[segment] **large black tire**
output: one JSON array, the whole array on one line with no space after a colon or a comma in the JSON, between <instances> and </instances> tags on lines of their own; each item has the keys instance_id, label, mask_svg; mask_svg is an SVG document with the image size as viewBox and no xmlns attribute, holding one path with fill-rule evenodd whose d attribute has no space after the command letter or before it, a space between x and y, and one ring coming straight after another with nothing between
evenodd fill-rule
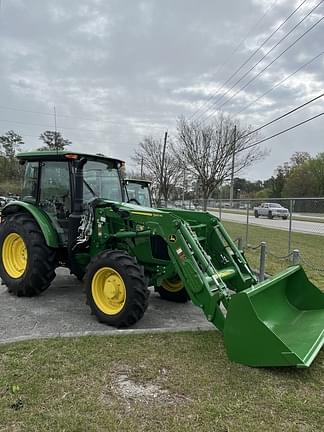
<instances>
[{"instance_id":1,"label":"large black tire","mask_svg":"<svg viewBox=\"0 0 324 432\"><path fill-rule=\"evenodd\" d=\"M112 251L105 251L94 257L88 265L85 277L85 282L87 301L93 314L97 317L98 321L118 328L131 326L142 318L148 305L149 292L144 274L143 266L138 265L136 259L130 256L123 251L117 250Z\"/></svg>"},{"instance_id":2,"label":"large black tire","mask_svg":"<svg viewBox=\"0 0 324 432\"><path fill-rule=\"evenodd\" d=\"M258 210L257 212L255 209L254 214L255 218L258 218L259 216Z\"/></svg>"},{"instance_id":3,"label":"large black tire","mask_svg":"<svg viewBox=\"0 0 324 432\"><path fill-rule=\"evenodd\" d=\"M273 215L271 211L269 211L268 216L269 219L273 219Z\"/></svg>"},{"instance_id":4,"label":"large black tire","mask_svg":"<svg viewBox=\"0 0 324 432\"><path fill-rule=\"evenodd\" d=\"M38 295L47 289L55 277L56 259L56 250L47 246L43 235L38 224L30 214L24 213L19 213L8 216L0 227L0 249L1 253L0 264L0 276L7 287L9 292L17 296L24 296L29 297ZM24 269L17 271L15 275L15 262L16 258L14 249L8 253L8 247L10 248L10 241L8 246L8 242L14 235L19 241L23 240L25 259ZM13 267L10 267L11 260L13 260Z\"/></svg>"},{"instance_id":5,"label":"large black tire","mask_svg":"<svg viewBox=\"0 0 324 432\"><path fill-rule=\"evenodd\" d=\"M161 298L165 300L180 303L184 303L188 301L189 297L181 281L178 277L175 278L169 281L165 281L165 283L161 286L159 286L155 287L156 292L158 292ZM178 284L179 286L180 287L176 288Z\"/></svg>"}]
</instances>

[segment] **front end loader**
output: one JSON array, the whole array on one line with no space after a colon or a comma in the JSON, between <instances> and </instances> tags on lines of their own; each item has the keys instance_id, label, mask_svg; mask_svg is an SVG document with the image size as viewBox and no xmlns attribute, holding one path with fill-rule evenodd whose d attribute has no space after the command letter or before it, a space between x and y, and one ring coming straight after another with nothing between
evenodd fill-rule
<instances>
[{"instance_id":1,"label":"front end loader","mask_svg":"<svg viewBox=\"0 0 324 432\"><path fill-rule=\"evenodd\" d=\"M12 294L23 296L37 295L47 288L55 276L55 267L65 266L80 279L84 279L87 300L92 312L100 322L117 327L131 326L142 317L148 305L149 286L167 287L170 292L184 291L194 304L200 307L209 321L223 333L226 350L231 360L250 366L289 366L306 367L310 365L323 345L324 337L324 293L311 283L300 266L294 266L260 284L243 256L217 217L207 212L172 209L155 209L128 202L120 172L122 161L98 156L62 151L23 153L17 156L26 169L22 200L9 203L3 210L0 231L0 276Z\"/></svg>"}]
</instances>

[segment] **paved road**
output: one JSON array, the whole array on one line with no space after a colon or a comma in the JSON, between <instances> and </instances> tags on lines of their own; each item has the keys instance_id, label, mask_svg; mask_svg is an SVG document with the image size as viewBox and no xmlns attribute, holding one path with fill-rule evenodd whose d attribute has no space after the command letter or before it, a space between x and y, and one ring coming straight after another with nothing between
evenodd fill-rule
<instances>
[{"instance_id":1,"label":"paved road","mask_svg":"<svg viewBox=\"0 0 324 432\"><path fill-rule=\"evenodd\" d=\"M292 232L299 232L309 234L324 235L324 223L311 222L305 221L296 221L292 220ZM255 218L254 215L249 215L249 224L255 225L284 230L289 230L289 220L275 219L268 219L263 217ZM222 212L222 220L232 221L235 222L245 224L247 219L246 215L232 213ZM219 212L211 212L218 216L219 216Z\"/></svg>"},{"instance_id":2,"label":"paved road","mask_svg":"<svg viewBox=\"0 0 324 432\"><path fill-rule=\"evenodd\" d=\"M151 292L149 306L143 318L129 330L117 330L111 327L101 324L90 313L90 309L85 303L82 283L78 282L74 276L70 276L66 269L58 269L56 278L50 288L39 297L25 298L9 295L5 286L0 286L0 343L16 340L21 340L39 337L80 335L89 334L120 334L137 331L162 331L202 329L215 329L206 319L200 309L189 302L185 304L179 304L161 300L158 294Z\"/></svg>"}]
</instances>

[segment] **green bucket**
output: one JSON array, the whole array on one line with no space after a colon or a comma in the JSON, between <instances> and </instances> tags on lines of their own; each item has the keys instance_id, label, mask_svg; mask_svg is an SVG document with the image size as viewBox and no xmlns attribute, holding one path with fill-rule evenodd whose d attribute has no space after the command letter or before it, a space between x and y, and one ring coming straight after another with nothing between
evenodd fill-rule
<instances>
[{"instance_id":1,"label":"green bucket","mask_svg":"<svg viewBox=\"0 0 324 432\"><path fill-rule=\"evenodd\" d=\"M234 295L229 303L224 330L224 337L225 345L229 358L236 362L255 367L290 366L309 367L324 343L324 293L309 281L303 269L299 266L294 266L265 281Z\"/></svg>"}]
</instances>

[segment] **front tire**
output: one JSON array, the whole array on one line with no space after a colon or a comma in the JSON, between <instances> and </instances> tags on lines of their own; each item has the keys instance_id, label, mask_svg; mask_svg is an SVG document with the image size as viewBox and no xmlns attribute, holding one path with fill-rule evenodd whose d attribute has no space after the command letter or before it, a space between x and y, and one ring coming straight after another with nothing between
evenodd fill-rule
<instances>
[{"instance_id":1,"label":"front tire","mask_svg":"<svg viewBox=\"0 0 324 432\"><path fill-rule=\"evenodd\" d=\"M0 276L7 287L9 292L17 296L24 296L29 297L38 295L47 289L52 281L55 277L56 259L56 250L47 246L43 235L38 224L31 215L23 213L18 213L13 215L8 216L0 228L0 249L1 253L0 266Z\"/></svg>"},{"instance_id":2,"label":"front tire","mask_svg":"<svg viewBox=\"0 0 324 432\"><path fill-rule=\"evenodd\" d=\"M271 211L268 213L268 218L271 219L273 219L273 215Z\"/></svg>"},{"instance_id":3,"label":"front tire","mask_svg":"<svg viewBox=\"0 0 324 432\"><path fill-rule=\"evenodd\" d=\"M164 280L160 286L154 288L159 294L162 299L179 303L184 303L188 301L189 297L180 278L178 276L171 279Z\"/></svg>"},{"instance_id":4,"label":"front tire","mask_svg":"<svg viewBox=\"0 0 324 432\"><path fill-rule=\"evenodd\" d=\"M255 218L258 218L259 216L259 215L258 211L255 211L254 214Z\"/></svg>"},{"instance_id":5,"label":"front tire","mask_svg":"<svg viewBox=\"0 0 324 432\"><path fill-rule=\"evenodd\" d=\"M98 321L118 328L127 327L134 324L141 319L148 305L149 292L144 274L143 268L137 264L136 259L130 256L123 251L114 250L112 251L105 251L94 257L88 266L85 279L87 301L93 314L97 317Z\"/></svg>"}]
</instances>

